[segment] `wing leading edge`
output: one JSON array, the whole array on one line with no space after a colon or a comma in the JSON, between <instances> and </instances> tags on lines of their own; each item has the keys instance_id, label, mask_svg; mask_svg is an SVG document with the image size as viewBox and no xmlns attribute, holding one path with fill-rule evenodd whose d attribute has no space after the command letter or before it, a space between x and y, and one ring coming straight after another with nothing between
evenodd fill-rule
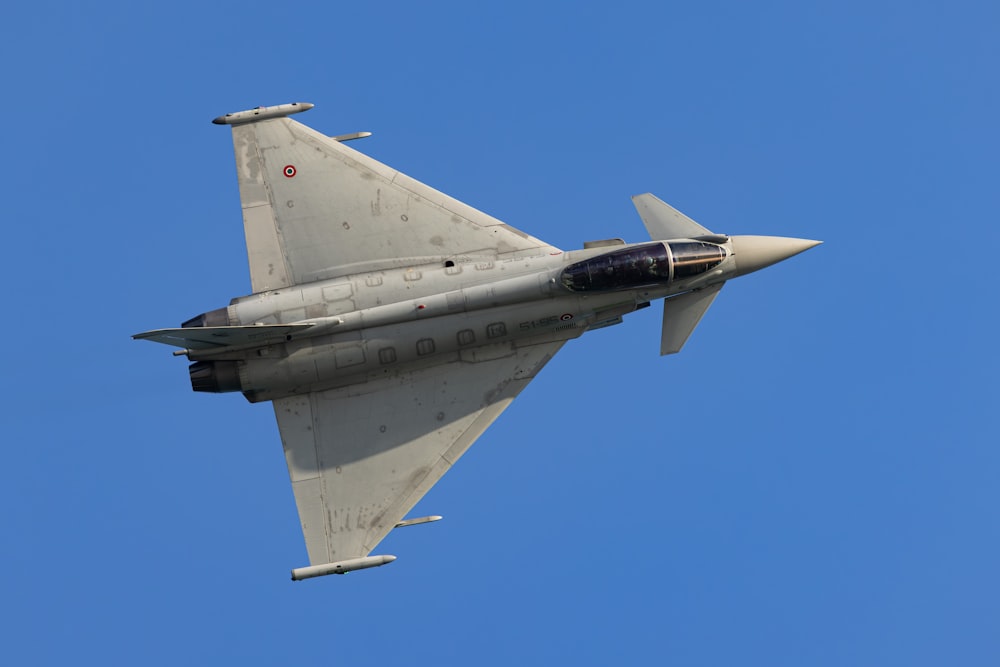
<instances>
[{"instance_id":1,"label":"wing leading edge","mask_svg":"<svg viewBox=\"0 0 1000 667\"><path fill-rule=\"evenodd\" d=\"M444 364L367 383L273 401L311 566L342 562L361 562L372 550L478 438L563 345L564 340L517 347L511 345L493 350L484 361L480 351Z\"/></svg>"},{"instance_id":2,"label":"wing leading edge","mask_svg":"<svg viewBox=\"0 0 1000 667\"><path fill-rule=\"evenodd\" d=\"M312 324L283 324L275 325L226 326L173 328L153 330L133 335L133 339L149 340L178 347L195 350L203 350L242 345L264 345L284 341L288 336L314 328Z\"/></svg>"}]
</instances>

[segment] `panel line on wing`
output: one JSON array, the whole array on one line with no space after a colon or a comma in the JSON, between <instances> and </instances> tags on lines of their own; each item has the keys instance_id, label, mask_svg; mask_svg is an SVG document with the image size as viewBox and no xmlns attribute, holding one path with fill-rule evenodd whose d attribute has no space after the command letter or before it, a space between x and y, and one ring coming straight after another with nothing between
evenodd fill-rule
<instances>
[{"instance_id":1,"label":"panel line on wing","mask_svg":"<svg viewBox=\"0 0 1000 667\"><path fill-rule=\"evenodd\" d=\"M252 285L255 292L342 276L362 270L379 270L440 261L450 257L472 255L494 257L511 253L559 250L287 117L232 126Z\"/></svg>"},{"instance_id":2,"label":"panel line on wing","mask_svg":"<svg viewBox=\"0 0 1000 667\"><path fill-rule=\"evenodd\" d=\"M364 391L346 387L273 401L311 563L316 564L366 556L468 449L563 344L562 340L517 348L516 354L477 363L455 361L367 384Z\"/></svg>"}]
</instances>

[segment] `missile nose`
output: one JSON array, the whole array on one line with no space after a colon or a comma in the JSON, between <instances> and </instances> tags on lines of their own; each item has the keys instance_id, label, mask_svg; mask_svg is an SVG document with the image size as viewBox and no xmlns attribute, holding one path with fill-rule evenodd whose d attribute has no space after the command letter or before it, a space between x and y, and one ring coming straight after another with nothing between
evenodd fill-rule
<instances>
[{"instance_id":1,"label":"missile nose","mask_svg":"<svg viewBox=\"0 0 1000 667\"><path fill-rule=\"evenodd\" d=\"M736 266L736 276L742 276L782 261L818 245L823 242L813 240L782 237L756 236L732 236L731 240Z\"/></svg>"}]
</instances>

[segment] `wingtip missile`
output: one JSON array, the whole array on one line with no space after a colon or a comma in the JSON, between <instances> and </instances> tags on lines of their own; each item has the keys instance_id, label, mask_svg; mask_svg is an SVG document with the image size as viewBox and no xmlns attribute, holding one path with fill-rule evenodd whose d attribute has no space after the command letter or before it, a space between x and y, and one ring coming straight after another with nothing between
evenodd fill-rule
<instances>
[{"instance_id":1,"label":"wingtip missile","mask_svg":"<svg viewBox=\"0 0 1000 667\"><path fill-rule=\"evenodd\" d=\"M345 574L352 571L382 566L397 559L395 555L381 555L379 556L371 556L324 564L292 569L291 574L291 580L296 581L333 574Z\"/></svg>"},{"instance_id":2,"label":"wingtip missile","mask_svg":"<svg viewBox=\"0 0 1000 667\"><path fill-rule=\"evenodd\" d=\"M253 109L226 114L213 119L213 123L219 125L234 125L282 117L309 110L315 106L311 103L298 102L267 107L260 106Z\"/></svg>"}]
</instances>

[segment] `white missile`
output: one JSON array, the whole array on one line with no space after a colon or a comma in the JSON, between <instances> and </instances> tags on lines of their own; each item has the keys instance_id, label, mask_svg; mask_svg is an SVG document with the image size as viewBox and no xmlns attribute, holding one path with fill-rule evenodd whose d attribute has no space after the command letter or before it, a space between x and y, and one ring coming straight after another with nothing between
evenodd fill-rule
<instances>
[{"instance_id":1,"label":"white missile","mask_svg":"<svg viewBox=\"0 0 1000 667\"><path fill-rule=\"evenodd\" d=\"M409 519L398 522L394 527L397 528L427 523L440 520L444 517L438 515L429 516Z\"/></svg>"},{"instance_id":2,"label":"white missile","mask_svg":"<svg viewBox=\"0 0 1000 667\"><path fill-rule=\"evenodd\" d=\"M396 560L396 555L381 555L358 558L337 562L299 568L291 570L291 579L295 581L333 574L344 574L351 571L378 567Z\"/></svg>"},{"instance_id":3,"label":"white missile","mask_svg":"<svg viewBox=\"0 0 1000 667\"><path fill-rule=\"evenodd\" d=\"M369 137L373 134L371 132L363 131L361 132L357 132L333 136L329 137L332 139L339 142L344 142Z\"/></svg>"},{"instance_id":4,"label":"white missile","mask_svg":"<svg viewBox=\"0 0 1000 667\"><path fill-rule=\"evenodd\" d=\"M314 105L310 103L298 102L267 107L263 106L248 110L231 113L213 119L213 124L228 124L232 125L282 117L312 109Z\"/></svg>"}]
</instances>

